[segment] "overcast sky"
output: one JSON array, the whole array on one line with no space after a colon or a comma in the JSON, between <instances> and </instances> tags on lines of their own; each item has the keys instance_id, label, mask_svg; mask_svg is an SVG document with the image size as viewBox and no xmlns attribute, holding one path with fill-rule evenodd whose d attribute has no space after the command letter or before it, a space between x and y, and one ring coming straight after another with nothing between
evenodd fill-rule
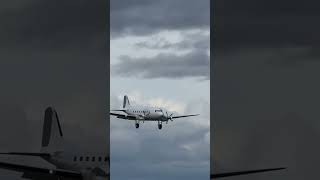
<instances>
[{"instance_id":1,"label":"overcast sky","mask_svg":"<svg viewBox=\"0 0 320 180\"><path fill-rule=\"evenodd\" d=\"M212 118L213 128L211 132L212 162L214 172L285 166L288 170L281 172L273 172L256 175L251 175L240 177L233 177L228 179L265 180L286 180L317 179L319 167L315 163L320 161L319 150L320 127L319 118L320 87L318 81L320 74L319 52L320 38L319 32L320 26L317 22L320 16L319 12L319 1L311 0L302 1L250 0L239 1L235 0L225 0L223 1L216 1L214 11L216 23L214 49L215 66L214 77L211 81L213 89L212 96L214 96Z\"/></svg>"},{"instance_id":2,"label":"overcast sky","mask_svg":"<svg viewBox=\"0 0 320 180\"><path fill-rule=\"evenodd\" d=\"M139 1L123 0L111 0L111 39L110 46L111 66L110 97L111 108L118 108L122 106L123 96L128 95L131 103L164 107L179 114L185 114L200 113L199 117L179 119L164 125L162 130L158 130L156 122L146 122L136 129L133 121L127 121L111 117L111 179L131 179L209 179L209 152L210 82L210 71L209 48L210 44L209 21L210 17L209 0L194 1L190 0Z\"/></svg>"},{"instance_id":3,"label":"overcast sky","mask_svg":"<svg viewBox=\"0 0 320 180\"><path fill-rule=\"evenodd\" d=\"M66 141L70 143L66 150L79 151L83 153L92 152L101 152L108 154L109 137L107 131L106 109L108 108L109 95L107 85L109 80L107 75L108 63L106 57L108 29L105 28L108 21L108 13L106 7L106 1L82 1L74 0L68 1L16 0L0 1L0 79L1 83L0 98L0 116L1 120L0 131L0 151L26 151L36 152L40 150L44 111L47 106L54 106L59 114ZM0 170L0 179L20 179L21 173ZM26 160L27 165L36 165L49 166L45 163L35 163L30 160ZM17 163L23 163L19 159L11 160ZM0 156L0 161L4 160Z\"/></svg>"}]
</instances>

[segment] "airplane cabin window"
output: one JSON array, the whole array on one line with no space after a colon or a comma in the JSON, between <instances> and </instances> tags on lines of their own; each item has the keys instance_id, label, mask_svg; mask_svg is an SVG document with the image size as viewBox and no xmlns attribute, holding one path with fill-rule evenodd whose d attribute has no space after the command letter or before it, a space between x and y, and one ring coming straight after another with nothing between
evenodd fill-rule
<instances>
[{"instance_id":1,"label":"airplane cabin window","mask_svg":"<svg viewBox=\"0 0 320 180\"><path fill-rule=\"evenodd\" d=\"M108 159L106 156L104 160L106 163Z\"/></svg>"},{"instance_id":2,"label":"airplane cabin window","mask_svg":"<svg viewBox=\"0 0 320 180\"><path fill-rule=\"evenodd\" d=\"M82 155L80 158L80 161L84 160L83 159Z\"/></svg>"},{"instance_id":3,"label":"airplane cabin window","mask_svg":"<svg viewBox=\"0 0 320 180\"><path fill-rule=\"evenodd\" d=\"M75 156L73 160L73 161L77 161L77 157Z\"/></svg>"},{"instance_id":4,"label":"airplane cabin window","mask_svg":"<svg viewBox=\"0 0 320 180\"><path fill-rule=\"evenodd\" d=\"M95 161L95 157L92 157L92 161L94 162Z\"/></svg>"},{"instance_id":5,"label":"airplane cabin window","mask_svg":"<svg viewBox=\"0 0 320 180\"><path fill-rule=\"evenodd\" d=\"M89 157L87 155L86 160L87 161L89 161Z\"/></svg>"},{"instance_id":6,"label":"airplane cabin window","mask_svg":"<svg viewBox=\"0 0 320 180\"><path fill-rule=\"evenodd\" d=\"M102 158L103 157L99 157L98 159L101 163Z\"/></svg>"}]
</instances>

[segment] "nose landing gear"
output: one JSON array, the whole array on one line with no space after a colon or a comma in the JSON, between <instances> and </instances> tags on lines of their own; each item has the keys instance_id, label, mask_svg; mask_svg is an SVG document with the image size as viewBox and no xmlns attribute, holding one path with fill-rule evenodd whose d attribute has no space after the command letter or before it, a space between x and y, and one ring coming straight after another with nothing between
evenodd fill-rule
<instances>
[{"instance_id":1,"label":"nose landing gear","mask_svg":"<svg viewBox=\"0 0 320 180\"><path fill-rule=\"evenodd\" d=\"M135 121L135 127L138 128L139 128L139 121Z\"/></svg>"}]
</instances>

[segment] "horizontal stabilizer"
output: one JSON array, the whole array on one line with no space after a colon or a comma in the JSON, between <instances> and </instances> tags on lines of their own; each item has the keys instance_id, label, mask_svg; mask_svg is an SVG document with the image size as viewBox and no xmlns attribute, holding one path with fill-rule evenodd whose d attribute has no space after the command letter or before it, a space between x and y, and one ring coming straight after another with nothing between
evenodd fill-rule
<instances>
[{"instance_id":1,"label":"horizontal stabilizer","mask_svg":"<svg viewBox=\"0 0 320 180\"><path fill-rule=\"evenodd\" d=\"M250 170L246 171L230 172L224 173L212 174L210 175L210 179L219 178L234 176L243 175L256 173L260 173L264 172L273 171L287 169L282 167L283 168L274 168L266 169Z\"/></svg>"}]
</instances>

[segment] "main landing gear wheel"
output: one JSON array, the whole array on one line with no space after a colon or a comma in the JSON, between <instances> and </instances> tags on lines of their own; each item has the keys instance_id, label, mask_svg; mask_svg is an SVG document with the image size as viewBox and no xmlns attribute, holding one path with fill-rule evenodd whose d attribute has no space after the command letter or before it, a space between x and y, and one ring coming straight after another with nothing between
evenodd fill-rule
<instances>
[{"instance_id":1,"label":"main landing gear wheel","mask_svg":"<svg viewBox=\"0 0 320 180\"><path fill-rule=\"evenodd\" d=\"M158 124L158 129L162 129L162 124Z\"/></svg>"},{"instance_id":2,"label":"main landing gear wheel","mask_svg":"<svg viewBox=\"0 0 320 180\"><path fill-rule=\"evenodd\" d=\"M136 128L139 128L139 123L137 123L135 124Z\"/></svg>"}]
</instances>

